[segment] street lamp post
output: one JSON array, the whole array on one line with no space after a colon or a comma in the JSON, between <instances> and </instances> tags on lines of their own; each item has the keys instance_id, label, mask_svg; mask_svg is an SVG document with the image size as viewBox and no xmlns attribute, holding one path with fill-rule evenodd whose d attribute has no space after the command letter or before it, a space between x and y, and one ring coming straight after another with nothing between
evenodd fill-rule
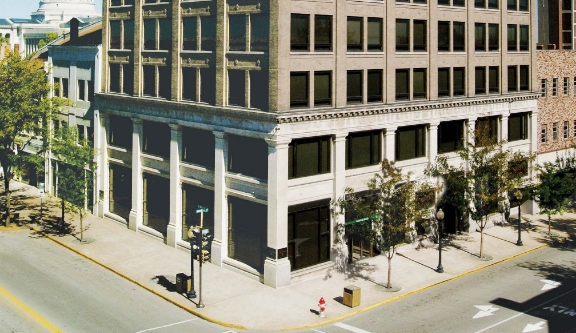
<instances>
[{"instance_id":1,"label":"street lamp post","mask_svg":"<svg viewBox=\"0 0 576 333\"><path fill-rule=\"evenodd\" d=\"M444 272L442 265L442 222L444 218L444 212L440 208L436 215L439 224L438 225L439 233L438 231L439 249L439 262L438 266L436 270L439 274Z\"/></svg>"},{"instance_id":2,"label":"street lamp post","mask_svg":"<svg viewBox=\"0 0 576 333\"><path fill-rule=\"evenodd\" d=\"M195 250L194 239L193 228L194 227L190 226L187 233L188 238L190 243L191 253L191 277L190 275L191 281L191 288L187 295L188 298L196 298L196 293L194 289L194 254Z\"/></svg>"},{"instance_id":3,"label":"street lamp post","mask_svg":"<svg viewBox=\"0 0 576 333\"><path fill-rule=\"evenodd\" d=\"M516 245L518 246L522 246L523 244L521 237L521 201L523 196L521 191L519 189L515 194L516 197L518 201L518 239Z\"/></svg>"}]
</instances>

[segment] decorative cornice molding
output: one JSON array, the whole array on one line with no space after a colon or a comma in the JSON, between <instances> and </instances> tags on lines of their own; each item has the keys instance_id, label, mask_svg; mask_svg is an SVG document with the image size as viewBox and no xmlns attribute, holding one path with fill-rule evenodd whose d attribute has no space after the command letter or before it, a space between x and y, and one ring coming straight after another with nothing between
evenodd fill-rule
<instances>
[{"instance_id":1,"label":"decorative cornice molding","mask_svg":"<svg viewBox=\"0 0 576 333\"><path fill-rule=\"evenodd\" d=\"M298 111L285 115L279 115L276 120L278 124L302 122L355 117L368 116L385 114L409 112L414 111L423 111L439 109L462 107L500 103L509 103L530 100L535 100L541 95L537 93L528 93L520 95L495 97L487 98L476 98L457 101L423 101L422 103L414 104L390 105L379 108L363 109L356 109L334 110L323 112L305 111L306 113Z\"/></svg>"}]
</instances>

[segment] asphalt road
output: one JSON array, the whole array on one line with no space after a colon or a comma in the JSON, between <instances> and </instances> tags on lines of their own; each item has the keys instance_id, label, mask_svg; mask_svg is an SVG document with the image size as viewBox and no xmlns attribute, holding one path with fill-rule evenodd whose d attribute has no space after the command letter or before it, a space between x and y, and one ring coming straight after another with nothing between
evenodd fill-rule
<instances>
[{"instance_id":1,"label":"asphalt road","mask_svg":"<svg viewBox=\"0 0 576 333\"><path fill-rule=\"evenodd\" d=\"M468 332L472 333L489 332L523 333L532 332L566 333L576 328L576 248L573 243L565 243L558 247L545 248L515 259L457 279L401 299L335 324L300 332L342 333L347 332L361 333L408 332ZM362 292L379 292L375 290L362 290Z\"/></svg>"},{"instance_id":2,"label":"asphalt road","mask_svg":"<svg viewBox=\"0 0 576 333\"><path fill-rule=\"evenodd\" d=\"M27 230L0 233L0 332L49 332L50 324L64 332L82 333L143 332L160 333L183 332L222 333L235 331L202 320L124 279L44 238L36 238Z\"/></svg>"}]
</instances>

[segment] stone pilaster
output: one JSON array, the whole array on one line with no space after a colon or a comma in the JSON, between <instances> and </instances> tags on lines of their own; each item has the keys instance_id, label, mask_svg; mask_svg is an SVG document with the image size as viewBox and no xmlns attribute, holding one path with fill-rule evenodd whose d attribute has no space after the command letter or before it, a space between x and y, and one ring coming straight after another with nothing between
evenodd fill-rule
<instances>
[{"instance_id":1,"label":"stone pilaster","mask_svg":"<svg viewBox=\"0 0 576 333\"><path fill-rule=\"evenodd\" d=\"M438 130L439 122L432 122L429 124L428 143L428 153L429 163L433 164L438 154Z\"/></svg>"},{"instance_id":2,"label":"stone pilaster","mask_svg":"<svg viewBox=\"0 0 576 333\"><path fill-rule=\"evenodd\" d=\"M336 133L333 144L334 158L333 164L334 176L333 200L337 200L343 197L345 193L344 190L346 186L346 179L345 175L346 169L346 138L349 133ZM331 224L330 244L334 244L337 233L338 227L344 224L345 220L343 215L332 215ZM332 262L333 260L334 262L336 253L332 250L330 254Z\"/></svg>"},{"instance_id":3,"label":"stone pilaster","mask_svg":"<svg viewBox=\"0 0 576 333\"><path fill-rule=\"evenodd\" d=\"M397 128L397 127L386 128L385 134L384 137L385 138L384 143L384 158L390 161L395 161L395 132Z\"/></svg>"},{"instance_id":4,"label":"stone pilaster","mask_svg":"<svg viewBox=\"0 0 576 333\"><path fill-rule=\"evenodd\" d=\"M276 288L288 285L290 284L291 272L287 249L288 231L288 210L286 193L288 188L288 148L289 140L277 139L267 140L268 146L268 168L267 223L267 239L268 253L264 265L264 283L269 286Z\"/></svg>"},{"instance_id":5,"label":"stone pilaster","mask_svg":"<svg viewBox=\"0 0 576 333\"><path fill-rule=\"evenodd\" d=\"M211 257L211 262L216 265L222 266L222 260L228 256L228 222L227 209L226 186L225 180L227 153L227 141L223 132L214 132L215 138L215 158L214 181L214 239L211 248L212 252Z\"/></svg>"},{"instance_id":6,"label":"stone pilaster","mask_svg":"<svg viewBox=\"0 0 576 333\"><path fill-rule=\"evenodd\" d=\"M132 155L132 201L131 210L129 216L129 230L137 231L139 226L142 225L143 219L143 180L141 156L141 146L143 142L143 121L140 119L133 118Z\"/></svg>"},{"instance_id":7,"label":"stone pilaster","mask_svg":"<svg viewBox=\"0 0 576 333\"><path fill-rule=\"evenodd\" d=\"M508 139L508 124L509 116L507 115L503 115L501 116L500 127L500 140L504 140L507 141Z\"/></svg>"},{"instance_id":8,"label":"stone pilaster","mask_svg":"<svg viewBox=\"0 0 576 333\"><path fill-rule=\"evenodd\" d=\"M167 245L174 247L176 246L177 240L180 237L182 228L182 192L180 178L180 158L182 154L181 135L181 126L171 124L170 127L171 131L170 150L170 205L169 222L167 228Z\"/></svg>"},{"instance_id":9,"label":"stone pilaster","mask_svg":"<svg viewBox=\"0 0 576 333\"><path fill-rule=\"evenodd\" d=\"M109 115L95 111L94 116L94 135L95 137L94 142L95 150L99 152L96 158L97 162L96 167L96 174L101 176L96 178L96 182L97 186L95 195L97 204L94 209L94 214L102 218L104 213L109 211L109 172L107 138L107 134L110 124Z\"/></svg>"}]
</instances>

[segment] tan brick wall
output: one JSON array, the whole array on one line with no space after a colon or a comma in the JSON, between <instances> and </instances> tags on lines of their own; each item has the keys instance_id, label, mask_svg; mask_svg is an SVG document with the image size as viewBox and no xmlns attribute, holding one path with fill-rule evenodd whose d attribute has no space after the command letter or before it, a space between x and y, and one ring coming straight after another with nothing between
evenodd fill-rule
<instances>
[{"instance_id":1,"label":"tan brick wall","mask_svg":"<svg viewBox=\"0 0 576 333\"><path fill-rule=\"evenodd\" d=\"M576 89L575 85L576 75L576 51L552 50L537 51L537 72L538 84L537 89L541 89L541 80L546 78L547 82L546 97L540 97L538 100L538 153L543 153L563 149L571 145L575 139L576 103ZM558 78L557 96L552 95L553 78ZM547 131L547 139L545 143L541 141L541 132L544 125L546 125ZM553 125L555 122L558 126L558 138L555 142L553 139ZM564 121L568 121L568 130L569 134L567 139L564 138ZM568 94L564 96L564 78L568 78Z\"/></svg>"}]
</instances>

